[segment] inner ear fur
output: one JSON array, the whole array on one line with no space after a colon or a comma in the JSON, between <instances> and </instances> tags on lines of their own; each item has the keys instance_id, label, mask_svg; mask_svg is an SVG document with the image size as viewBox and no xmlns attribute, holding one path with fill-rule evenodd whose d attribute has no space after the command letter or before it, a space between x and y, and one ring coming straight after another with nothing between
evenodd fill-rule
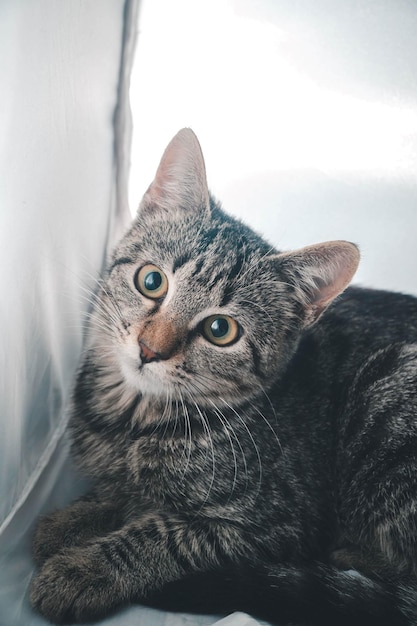
<instances>
[{"instance_id":1,"label":"inner ear fur","mask_svg":"<svg viewBox=\"0 0 417 626\"><path fill-rule=\"evenodd\" d=\"M279 270L280 276L295 287L300 293L305 313L305 324L310 325L316 320L336 297L346 289L356 272L360 258L359 248L354 244L346 241L331 241L310 246L291 252L275 255L269 258Z\"/></svg>"},{"instance_id":2,"label":"inner ear fur","mask_svg":"<svg viewBox=\"0 0 417 626\"><path fill-rule=\"evenodd\" d=\"M200 145L196 136L190 128L182 128L174 137L166 148L161 160L154 179L144 196L139 209L139 215L161 211L171 214L179 213L194 213L198 211L209 212L210 203L206 175L205 163Z\"/></svg>"}]
</instances>

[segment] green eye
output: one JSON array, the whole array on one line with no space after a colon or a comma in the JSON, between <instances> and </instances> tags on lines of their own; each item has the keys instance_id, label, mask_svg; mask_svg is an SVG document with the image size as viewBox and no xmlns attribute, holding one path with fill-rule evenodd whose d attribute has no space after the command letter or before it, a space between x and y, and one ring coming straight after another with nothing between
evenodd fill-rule
<instances>
[{"instance_id":1,"label":"green eye","mask_svg":"<svg viewBox=\"0 0 417 626\"><path fill-rule=\"evenodd\" d=\"M166 276L163 271L156 266L151 264L149 264L142 267L138 272L135 278L135 285L139 292L146 297L153 299L158 299L166 295L168 288L168 281Z\"/></svg>"},{"instance_id":2,"label":"green eye","mask_svg":"<svg viewBox=\"0 0 417 626\"><path fill-rule=\"evenodd\" d=\"M226 346L231 344L239 338L240 334L240 328L237 322L229 316L225 315L212 315L203 321L203 333L206 339L217 346Z\"/></svg>"}]
</instances>

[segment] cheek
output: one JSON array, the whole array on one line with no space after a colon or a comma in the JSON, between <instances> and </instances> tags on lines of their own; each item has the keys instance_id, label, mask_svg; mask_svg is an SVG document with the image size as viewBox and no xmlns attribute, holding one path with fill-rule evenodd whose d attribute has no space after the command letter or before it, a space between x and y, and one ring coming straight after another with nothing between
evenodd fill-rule
<instances>
[{"instance_id":1,"label":"cheek","mask_svg":"<svg viewBox=\"0 0 417 626\"><path fill-rule=\"evenodd\" d=\"M238 348L236 345L229 348L219 348L198 344L196 344L186 352L184 360L185 369L190 372L206 377L208 379L215 380L217 384L230 386L232 383L237 390L241 383L246 381L251 372L251 357L250 350L243 345Z\"/></svg>"},{"instance_id":2,"label":"cheek","mask_svg":"<svg viewBox=\"0 0 417 626\"><path fill-rule=\"evenodd\" d=\"M137 362L139 361L139 349L137 333L135 332L129 332L129 334L121 341L120 346L120 351L125 356Z\"/></svg>"}]
</instances>

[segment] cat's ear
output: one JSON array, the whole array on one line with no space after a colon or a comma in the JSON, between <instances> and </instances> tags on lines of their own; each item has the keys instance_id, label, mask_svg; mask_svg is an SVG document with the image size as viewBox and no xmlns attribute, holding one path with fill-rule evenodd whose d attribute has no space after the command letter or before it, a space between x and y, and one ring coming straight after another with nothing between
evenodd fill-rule
<instances>
[{"instance_id":1,"label":"cat's ear","mask_svg":"<svg viewBox=\"0 0 417 626\"><path fill-rule=\"evenodd\" d=\"M295 287L303 304L305 315L305 326L312 324L335 298L346 288L352 279L358 267L360 256L359 250L355 244L345 241L332 241L309 246L292 252L280 254L273 256L275 267L279 268L280 276L284 275L284 279Z\"/></svg>"},{"instance_id":2,"label":"cat's ear","mask_svg":"<svg viewBox=\"0 0 417 626\"><path fill-rule=\"evenodd\" d=\"M139 210L139 214L153 213L160 211L173 215L180 213L209 212L210 205L204 160L201 148L197 138L193 131L187 127L177 133L167 147L163 155L154 179L143 198Z\"/></svg>"}]
</instances>

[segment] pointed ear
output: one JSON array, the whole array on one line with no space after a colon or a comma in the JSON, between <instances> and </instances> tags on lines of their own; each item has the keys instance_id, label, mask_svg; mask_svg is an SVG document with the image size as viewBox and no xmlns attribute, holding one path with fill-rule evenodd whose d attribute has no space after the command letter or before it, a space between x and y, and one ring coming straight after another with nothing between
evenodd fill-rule
<instances>
[{"instance_id":1,"label":"pointed ear","mask_svg":"<svg viewBox=\"0 0 417 626\"><path fill-rule=\"evenodd\" d=\"M280 275L284 274L287 281L294 285L301 297L305 313L305 325L307 326L313 323L336 297L347 287L356 272L360 257L359 251L356 245L345 241L332 241L306 247L296 251L277 255L273 257L276 265L278 264Z\"/></svg>"},{"instance_id":2,"label":"pointed ear","mask_svg":"<svg viewBox=\"0 0 417 626\"><path fill-rule=\"evenodd\" d=\"M168 145L163 155L155 176L154 180L143 197L139 210L140 214L162 211L172 214L179 212L186 213L200 211L208 212L210 204L204 160L200 145L196 136L191 129L185 128L178 132Z\"/></svg>"}]
</instances>

